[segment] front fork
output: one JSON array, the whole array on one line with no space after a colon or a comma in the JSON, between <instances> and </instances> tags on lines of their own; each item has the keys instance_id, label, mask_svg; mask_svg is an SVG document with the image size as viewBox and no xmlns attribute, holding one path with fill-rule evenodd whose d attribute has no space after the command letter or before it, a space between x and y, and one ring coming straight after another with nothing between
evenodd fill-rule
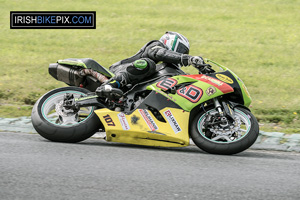
<instances>
[{"instance_id":1,"label":"front fork","mask_svg":"<svg viewBox=\"0 0 300 200\"><path fill-rule=\"evenodd\" d=\"M221 121L225 123L225 121L226 123L228 118L230 119L234 119L234 112L230 103L230 102L225 101L221 101L221 104L220 101L216 98L213 99L215 107L215 108L218 112L221 118Z\"/></svg>"},{"instance_id":2,"label":"front fork","mask_svg":"<svg viewBox=\"0 0 300 200\"><path fill-rule=\"evenodd\" d=\"M232 125L236 126L236 122L235 113L233 109L235 107L233 102L221 100L214 98L213 100L216 112L213 113L215 114L210 114L214 112L207 112L206 114L206 118L204 124L204 128L208 130L212 129L215 130L221 129L223 130L227 130L232 129ZM211 132L208 132L206 136L210 137Z\"/></svg>"},{"instance_id":3,"label":"front fork","mask_svg":"<svg viewBox=\"0 0 300 200\"><path fill-rule=\"evenodd\" d=\"M224 111L223 113L222 107L218 99L216 98L213 99L216 110L219 112L220 116L224 116Z\"/></svg>"}]
</instances>

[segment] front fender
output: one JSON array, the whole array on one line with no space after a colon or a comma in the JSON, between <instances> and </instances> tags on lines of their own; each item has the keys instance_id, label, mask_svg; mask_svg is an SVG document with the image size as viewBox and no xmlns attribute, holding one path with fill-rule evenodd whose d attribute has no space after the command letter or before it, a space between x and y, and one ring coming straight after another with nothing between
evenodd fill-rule
<instances>
[{"instance_id":1,"label":"front fender","mask_svg":"<svg viewBox=\"0 0 300 200\"><path fill-rule=\"evenodd\" d=\"M228 102L232 105L233 110L235 108L241 107L239 108L243 108L251 112L251 110L247 107L241 104L236 103L232 102Z\"/></svg>"}]
</instances>

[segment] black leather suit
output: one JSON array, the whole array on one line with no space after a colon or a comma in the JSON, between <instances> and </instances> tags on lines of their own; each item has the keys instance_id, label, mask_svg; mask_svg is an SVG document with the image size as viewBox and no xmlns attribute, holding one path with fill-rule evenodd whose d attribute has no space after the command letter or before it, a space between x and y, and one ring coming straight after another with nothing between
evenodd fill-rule
<instances>
[{"instance_id":1,"label":"black leather suit","mask_svg":"<svg viewBox=\"0 0 300 200\"><path fill-rule=\"evenodd\" d=\"M145 78L155 73L156 71L156 64L161 61L167 63L172 63L181 66L188 66L188 61L191 56L184 54L172 51L167 49L164 44L157 40L154 40L149 42L145 45L133 56L129 58L120 61L110 66L110 71L116 75L111 79L118 81L122 87L128 84L135 84L139 82ZM133 62L139 59L146 60L148 64L146 68L141 70L133 66Z\"/></svg>"}]
</instances>

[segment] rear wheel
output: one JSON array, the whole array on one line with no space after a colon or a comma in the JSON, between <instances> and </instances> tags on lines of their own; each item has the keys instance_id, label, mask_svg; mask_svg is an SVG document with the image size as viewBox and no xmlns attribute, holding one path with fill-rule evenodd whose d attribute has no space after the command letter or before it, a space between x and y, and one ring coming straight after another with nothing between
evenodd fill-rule
<instances>
[{"instance_id":1,"label":"rear wheel","mask_svg":"<svg viewBox=\"0 0 300 200\"><path fill-rule=\"evenodd\" d=\"M190 130L190 134L193 141L199 148L209 153L218 154L235 154L245 150L251 146L256 140L258 136L259 130L258 123L256 119L250 111L244 108L234 108L234 119L230 120L226 118L225 120L220 117L215 109L211 109L206 112L199 113L192 122Z\"/></svg>"},{"instance_id":2,"label":"rear wheel","mask_svg":"<svg viewBox=\"0 0 300 200\"><path fill-rule=\"evenodd\" d=\"M67 93L74 96L75 99L81 96L84 96L91 91L89 91L83 88L75 87L65 87L52 90L41 97L35 104L32 111L31 115L32 123L35 129L40 135L49 140L57 142L79 142L91 137L94 133L98 131L101 126L101 122L97 116L94 112L95 107L83 107L77 112L63 108L63 102L64 98Z\"/></svg>"}]
</instances>

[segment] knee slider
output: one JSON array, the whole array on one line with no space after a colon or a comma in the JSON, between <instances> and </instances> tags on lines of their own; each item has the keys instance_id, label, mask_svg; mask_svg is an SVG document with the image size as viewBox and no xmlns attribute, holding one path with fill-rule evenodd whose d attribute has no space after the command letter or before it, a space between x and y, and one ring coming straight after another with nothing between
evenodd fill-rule
<instances>
[{"instance_id":1,"label":"knee slider","mask_svg":"<svg viewBox=\"0 0 300 200\"><path fill-rule=\"evenodd\" d=\"M147 68L148 64L147 61L146 61L143 59L138 59L140 60L136 60L133 64L134 67L139 70L145 70L143 69Z\"/></svg>"},{"instance_id":2,"label":"knee slider","mask_svg":"<svg viewBox=\"0 0 300 200\"><path fill-rule=\"evenodd\" d=\"M147 74L157 68L155 62L150 59L146 58L142 58L142 59L137 60L130 65L132 66L127 67L126 71L130 74L133 75L143 75Z\"/></svg>"},{"instance_id":3,"label":"knee slider","mask_svg":"<svg viewBox=\"0 0 300 200\"><path fill-rule=\"evenodd\" d=\"M141 70L145 70L147 68L155 68L156 64L154 61L148 58L143 58L138 60L137 59L134 63L133 61L133 66L138 69Z\"/></svg>"}]
</instances>

